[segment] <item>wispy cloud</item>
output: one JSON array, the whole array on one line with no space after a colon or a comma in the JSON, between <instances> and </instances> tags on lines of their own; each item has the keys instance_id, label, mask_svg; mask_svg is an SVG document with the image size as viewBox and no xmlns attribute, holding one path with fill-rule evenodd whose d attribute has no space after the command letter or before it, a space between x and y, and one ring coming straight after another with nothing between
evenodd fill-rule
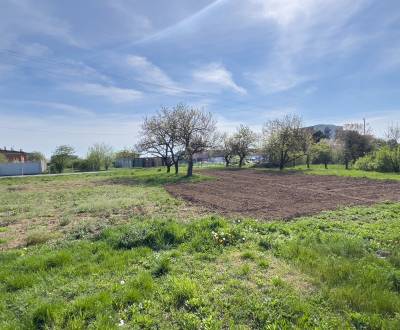
<instances>
[{"instance_id":1,"label":"wispy cloud","mask_svg":"<svg viewBox=\"0 0 400 330\"><path fill-rule=\"evenodd\" d=\"M196 69L193 73L193 77L195 81L204 84L210 84L214 87L218 87L222 89L227 89L243 95L247 94L247 90L235 83L232 73L225 68L222 64L218 63L211 63Z\"/></svg>"},{"instance_id":2,"label":"wispy cloud","mask_svg":"<svg viewBox=\"0 0 400 330\"><path fill-rule=\"evenodd\" d=\"M319 78L314 72L312 75L302 72L301 68L306 63L310 63L329 54L348 54L355 50L357 46L366 41L366 37L362 37L357 34L352 34L350 30L346 30L346 24L362 7L364 0L349 1L343 0L329 0L325 1L313 0L294 0L290 1L268 0L250 0L246 13L260 24L275 24L275 30L273 46L271 53L263 68L246 75L263 90L268 93L282 92L298 86L311 80Z\"/></svg>"},{"instance_id":3,"label":"wispy cloud","mask_svg":"<svg viewBox=\"0 0 400 330\"><path fill-rule=\"evenodd\" d=\"M65 85L65 89L78 93L91 96L98 96L103 97L108 99L114 103L120 103L133 102L143 97L143 93L137 90L133 89L121 88L113 86L108 86L100 84L92 83L74 83L74 84Z\"/></svg>"},{"instance_id":4,"label":"wispy cloud","mask_svg":"<svg viewBox=\"0 0 400 330\"><path fill-rule=\"evenodd\" d=\"M36 100L6 99L0 100L0 104L12 105L30 109L34 108L35 109L44 109L57 110L53 112L52 111L51 115L66 115L64 114L73 115L84 116L86 117L95 115L95 112L87 108L70 104L59 102L40 101Z\"/></svg>"},{"instance_id":5,"label":"wispy cloud","mask_svg":"<svg viewBox=\"0 0 400 330\"><path fill-rule=\"evenodd\" d=\"M127 56L127 62L129 67L133 69L138 77L137 80L151 85L156 88L160 91L167 94L174 95L182 93L184 90L174 81L159 67L149 61L146 57L134 55Z\"/></svg>"}]
</instances>

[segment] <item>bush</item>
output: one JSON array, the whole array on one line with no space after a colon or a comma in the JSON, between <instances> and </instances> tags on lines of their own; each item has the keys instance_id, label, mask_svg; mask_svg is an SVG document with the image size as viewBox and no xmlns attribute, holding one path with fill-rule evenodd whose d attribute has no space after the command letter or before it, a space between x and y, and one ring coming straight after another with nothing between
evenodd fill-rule
<instances>
[{"instance_id":1,"label":"bush","mask_svg":"<svg viewBox=\"0 0 400 330\"><path fill-rule=\"evenodd\" d=\"M385 146L380 149L374 153L370 154L358 159L355 164L355 168L358 169L368 171L391 172L400 172L400 146L392 148Z\"/></svg>"}]
</instances>

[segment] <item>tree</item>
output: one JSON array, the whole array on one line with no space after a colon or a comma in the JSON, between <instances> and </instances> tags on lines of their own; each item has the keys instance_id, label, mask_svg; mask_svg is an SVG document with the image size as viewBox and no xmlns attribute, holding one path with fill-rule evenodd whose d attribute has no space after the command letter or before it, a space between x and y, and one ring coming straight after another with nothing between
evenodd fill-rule
<instances>
[{"instance_id":1,"label":"tree","mask_svg":"<svg viewBox=\"0 0 400 330\"><path fill-rule=\"evenodd\" d=\"M112 162L114 157L114 155L112 147L107 145L103 143L97 143L95 144L89 148L87 156L87 160L92 170L99 171L103 165L106 169L108 169Z\"/></svg>"},{"instance_id":2,"label":"tree","mask_svg":"<svg viewBox=\"0 0 400 330\"><path fill-rule=\"evenodd\" d=\"M313 162L317 163L321 163L324 164L326 169L328 168L328 163L331 162L332 158L332 148L328 141L324 140L322 140L318 143L313 145L311 149L312 149L311 154L312 152Z\"/></svg>"},{"instance_id":3,"label":"tree","mask_svg":"<svg viewBox=\"0 0 400 330\"><path fill-rule=\"evenodd\" d=\"M188 105L180 104L174 108L174 114L178 120L179 128L179 142L183 147L185 156L188 162L187 175L189 177L193 175L193 157L195 153L203 152L205 150L214 146L217 138L216 132L216 125L215 121L212 117L211 113L206 113L196 108L187 106Z\"/></svg>"},{"instance_id":4,"label":"tree","mask_svg":"<svg viewBox=\"0 0 400 330\"><path fill-rule=\"evenodd\" d=\"M269 159L278 163L281 171L287 163L292 162L301 157L305 154L306 141L309 137L309 132L302 128L302 122L301 118L295 115L287 115L282 118L268 121L264 126L263 131L265 145L264 146L266 154Z\"/></svg>"},{"instance_id":5,"label":"tree","mask_svg":"<svg viewBox=\"0 0 400 330\"><path fill-rule=\"evenodd\" d=\"M388 127L385 133L386 137L388 141L391 146L398 146L396 145L400 144L400 127L399 123L395 123L397 124L392 124L389 126Z\"/></svg>"},{"instance_id":6,"label":"tree","mask_svg":"<svg viewBox=\"0 0 400 330\"><path fill-rule=\"evenodd\" d=\"M362 157L372 150L372 136L368 135L361 135L358 131L354 130L340 130L337 135L337 139L341 142L342 146L343 153L343 157L346 169L350 168L349 167L349 163L351 162L354 164L358 158Z\"/></svg>"},{"instance_id":7,"label":"tree","mask_svg":"<svg viewBox=\"0 0 400 330\"><path fill-rule=\"evenodd\" d=\"M249 154L257 139L256 135L248 126L241 125L237 130L233 137L233 147L234 153L239 156L239 168L244 164L245 159Z\"/></svg>"},{"instance_id":8,"label":"tree","mask_svg":"<svg viewBox=\"0 0 400 330\"><path fill-rule=\"evenodd\" d=\"M28 154L28 160L31 161L45 161L46 159L46 158L42 153L37 151L34 151Z\"/></svg>"},{"instance_id":9,"label":"tree","mask_svg":"<svg viewBox=\"0 0 400 330\"><path fill-rule=\"evenodd\" d=\"M3 163L7 163L8 161L7 157L5 155L1 154L0 155L0 164Z\"/></svg>"},{"instance_id":10,"label":"tree","mask_svg":"<svg viewBox=\"0 0 400 330\"><path fill-rule=\"evenodd\" d=\"M360 134L361 135L372 135L373 133L373 131L369 123L366 122L364 118L364 122L362 123L347 123L343 125L343 130L348 131L354 131Z\"/></svg>"},{"instance_id":11,"label":"tree","mask_svg":"<svg viewBox=\"0 0 400 330\"><path fill-rule=\"evenodd\" d=\"M235 150L234 141L233 137L228 136L228 135L229 134L225 133L221 136L221 144L220 148L222 152L225 162L225 166L228 168L235 154Z\"/></svg>"},{"instance_id":12,"label":"tree","mask_svg":"<svg viewBox=\"0 0 400 330\"><path fill-rule=\"evenodd\" d=\"M175 108L171 110L165 107L164 107L153 116L145 119L142 125L141 134L142 137L137 146L141 150L160 157L162 158L167 167L167 172L170 172L171 166L175 165L175 173L178 174L179 168L179 162L182 156L181 146L179 140L179 128L178 115Z\"/></svg>"},{"instance_id":13,"label":"tree","mask_svg":"<svg viewBox=\"0 0 400 330\"><path fill-rule=\"evenodd\" d=\"M51 164L53 164L55 168L58 173L62 173L64 170L74 158L74 148L68 145L62 145L57 147L53 154L51 158Z\"/></svg>"}]
</instances>

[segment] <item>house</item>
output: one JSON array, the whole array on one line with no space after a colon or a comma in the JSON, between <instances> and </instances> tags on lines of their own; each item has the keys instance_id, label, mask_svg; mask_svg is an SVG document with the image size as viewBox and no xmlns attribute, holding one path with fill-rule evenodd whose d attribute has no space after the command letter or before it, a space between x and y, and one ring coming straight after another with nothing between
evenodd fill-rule
<instances>
[{"instance_id":1,"label":"house","mask_svg":"<svg viewBox=\"0 0 400 330\"><path fill-rule=\"evenodd\" d=\"M4 155L7 158L8 162L15 163L20 163L27 162L28 160L29 154L25 152L20 149L20 151L16 151L11 148L9 151L5 146L4 149L1 149L0 147L0 154Z\"/></svg>"},{"instance_id":2,"label":"house","mask_svg":"<svg viewBox=\"0 0 400 330\"><path fill-rule=\"evenodd\" d=\"M8 150L5 146L4 149L0 149L0 155L4 155L8 162L0 164L0 176L32 175L36 174L40 174L46 171L47 165L45 161L30 161L29 156L30 154L21 150L20 151L16 151L12 149Z\"/></svg>"}]
</instances>

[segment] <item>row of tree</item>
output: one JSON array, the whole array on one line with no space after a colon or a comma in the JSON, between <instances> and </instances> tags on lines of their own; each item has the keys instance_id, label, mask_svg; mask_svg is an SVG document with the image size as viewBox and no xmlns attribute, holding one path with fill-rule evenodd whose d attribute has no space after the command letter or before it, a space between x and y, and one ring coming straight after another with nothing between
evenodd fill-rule
<instances>
[{"instance_id":1,"label":"row of tree","mask_svg":"<svg viewBox=\"0 0 400 330\"><path fill-rule=\"evenodd\" d=\"M98 171L102 169L109 170L116 158L135 158L139 156L137 152L129 149L125 149L115 153L112 147L103 143L97 143L90 147L85 158L81 158L76 155L73 147L68 145L62 145L57 147L53 153L50 160L50 171L61 173L67 168L71 168L72 170L85 171Z\"/></svg>"},{"instance_id":2,"label":"row of tree","mask_svg":"<svg viewBox=\"0 0 400 330\"><path fill-rule=\"evenodd\" d=\"M243 166L250 155L255 154L262 156L265 165L282 169L288 165L304 162L309 167L311 163L322 163L327 167L329 163L343 163L347 168L355 164L357 160L384 147L391 149L400 143L400 127L393 125L387 129L387 140L378 139L373 136L369 127L361 124L349 124L338 130L333 139L329 130L315 132L312 128L305 128L300 117L295 115L287 115L281 118L270 120L265 123L261 133L254 132L248 126L240 125L233 134L223 133L217 133L216 122L211 113L201 111L200 109L183 104L179 104L171 108L164 107L153 116L145 118L141 126L140 139L133 151L128 149L115 153L111 147L105 144L95 144L89 148L86 159L77 157L73 148L67 145L57 147L51 158L51 168L57 172L62 172L67 167L71 167L76 170L85 171L108 169L117 158L137 158L140 153L162 158L168 173L174 168L176 175L179 171L179 164L184 160L187 164L187 175L191 176L193 172L193 166L196 154L210 152L223 157L227 166L231 166L236 161L239 167Z\"/></svg>"},{"instance_id":3,"label":"row of tree","mask_svg":"<svg viewBox=\"0 0 400 330\"><path fill-rule=\"evenodd\" d=\"M188 162L187 175L191 176L193 172L193 162L195 154L210 150L220 154L224 157L226 166L230 166L233 159L237 158L239 167L242 167L249 155L255 153L262 155L266 164L270 166L276 166L282 169L289 164L304 161L309 168L311 162L316 163L324 163L326 168L330 162L344 163L347 169L360 158L385 145L397 144L400 136L398 126L391 126L387 132L387 140L378 139L373 136L369 127L364 124L348 124L336 132L335 139L331 138L329 130L325 132L315 131L311 128L305 128L300 117L295 115L287 115L282 118L270 120L265 123L260 134L253 132L249 127L242 125L231 135L226 133L220 134L216 131L216 123L211 113L206 113L196 108L181 104L171 108L163 108L153 116L149 117L144 120L140 134L141 138L137 145L138 151L160 157L165 161L169 173L171 167L175 166L175 173L179 172L179 162L184 159Z\"/></svg>"}]
</instances>

